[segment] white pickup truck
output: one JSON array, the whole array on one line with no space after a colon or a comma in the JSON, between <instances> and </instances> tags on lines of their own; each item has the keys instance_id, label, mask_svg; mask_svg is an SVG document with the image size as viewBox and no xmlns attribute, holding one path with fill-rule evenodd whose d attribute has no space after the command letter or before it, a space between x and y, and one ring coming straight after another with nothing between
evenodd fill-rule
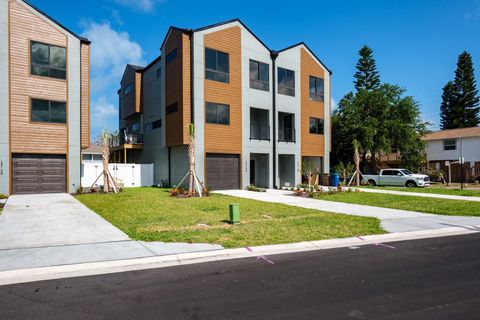
<instances>
[{"instance_id":1,"label":"white pickup truck","mask_svg":"<svg viewBox=\"0 0 480 320\"><path fill-rule=\"evenodd\" d=\"M404 169L382 169L378 175L364 175L364 180L368 181L369 184L376 186L402 186L410 188L419 187L425 187L430 185L430 179L427 175L419 174L414 174L408 170Z\"/></svg>"}]
</instances>

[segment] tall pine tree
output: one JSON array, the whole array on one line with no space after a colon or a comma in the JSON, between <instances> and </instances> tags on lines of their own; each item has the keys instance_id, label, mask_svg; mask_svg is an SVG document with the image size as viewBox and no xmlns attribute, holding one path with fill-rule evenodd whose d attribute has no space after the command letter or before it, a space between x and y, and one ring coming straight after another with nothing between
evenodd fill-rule
<instances>
[{"instance_id":1,"label":"tall pine tree","mask_svg":"<svg viewBox=\"0 0 480 320\"><path fill-rule=\"evenodd\" d=\"M457 67L453 83L450 81L444 88L441 107L441 125L442 129L448 129L474 127L480 125L480 100L476 86L476 82L474 74L474 69L471 55L464 51L458 58Z\"/></svg>"},{"instance_id":2,"label":"tall pine tree","mask_svg":"<svg viewBox=\"0 0 480 320\"><path fill-rule=\"evenodd\" d=\"M454 125L452 119L452 110L456 103L455 99L456 99L455 85L451 80L444 86L443 90L441 108L440 121L441 121L440 125L442 130L451 129L455 126Z\"/></svg>"},{"instance_id":3,"label":"tall pine tree","mask_svg":"<svg viewBox=\"0 0 480 320\"><path fill-rule=\"evenodd\" d=\"M359 52L360 58L356 65L357 71L354 76L355 80L354 81L355 88L358 92L363 89L369 91L374 89L378 89L380 85L380 78L379 74L377 70L375 59L373 57L373 50L366 45L361 48Z\"/></svg>"}]
</instances>

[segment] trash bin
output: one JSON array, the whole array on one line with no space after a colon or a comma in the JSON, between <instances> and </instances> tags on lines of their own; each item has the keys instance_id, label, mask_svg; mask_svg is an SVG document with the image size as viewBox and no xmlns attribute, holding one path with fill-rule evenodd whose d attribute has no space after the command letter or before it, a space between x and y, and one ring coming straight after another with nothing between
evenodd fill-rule
<instances>
[{"instance_id":1,"label":"trash bin","mask_svg":"<svg viewBox=\"0 0 480 320\"><path fill-rule=\"evenodd\" d=\"M334 187L338 187L340 182L340 176L336 173L334 173L330 175L330 186Z\"/></svg>"},{"instance_id":2,"label":"trash bin","mask_svg":"<svg viewBox=\"0 0 480 320\"><path fill-rule=\"evenodd\" d=\"M230 222L231 224L235 224L240 223L240 213L239 204L231 204L229 205L230 217Z\"/></svg>"}]
</instances>

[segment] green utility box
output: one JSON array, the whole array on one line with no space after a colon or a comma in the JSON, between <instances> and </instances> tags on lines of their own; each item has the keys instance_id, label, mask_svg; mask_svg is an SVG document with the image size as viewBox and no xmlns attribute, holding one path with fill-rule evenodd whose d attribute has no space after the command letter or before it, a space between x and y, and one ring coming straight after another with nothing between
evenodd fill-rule
<instances>
[{"instance_id":1,"label":"green utility box","mask_svg":"<svg viewBox=\"0 0 480 320\"><path fill-rule=\"evenodd\" d=\"M240 223L240 211L239 204L231 204L229 205L230 217L230 223L232 224L236 224Z\"/></svg>"}]
</instances>

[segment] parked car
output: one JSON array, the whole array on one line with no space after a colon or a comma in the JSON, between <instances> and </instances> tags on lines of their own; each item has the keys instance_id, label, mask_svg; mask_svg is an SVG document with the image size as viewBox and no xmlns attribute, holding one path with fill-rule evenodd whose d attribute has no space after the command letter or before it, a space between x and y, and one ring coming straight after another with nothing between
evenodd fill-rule
<instances>
[{"instance_id":1,"label":"parked car","mask_svg":"<svg viewBox=\"0 0 480 320\"><path fill-rule=\"evenodd\" d=\"M369 182L369 184L376 186L403 186L411 188L418 187L425 187L430 185L430 180L429 176L421 174L414 174L410 171L406 169L382 169L378 175L364 175L364 179Z\"/></svg>"}]
</instances>

